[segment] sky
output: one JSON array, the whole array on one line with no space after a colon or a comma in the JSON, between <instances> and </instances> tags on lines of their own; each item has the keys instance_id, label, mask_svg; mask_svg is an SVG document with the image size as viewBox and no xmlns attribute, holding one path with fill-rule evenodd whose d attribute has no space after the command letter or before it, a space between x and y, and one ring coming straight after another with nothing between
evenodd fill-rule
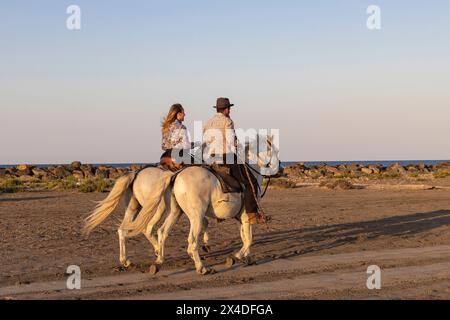
<instances>
[{"instance_id":1,"label":"sky","mask_svg":"<svg viewBox=\"0 0 450 320\"><path fill-rule=\"evenodd\" d=\"M423 1L405 0L317 0L313 1L287 0L190 0L129 0L125 1L103 0L46 0L34 1L17 0L0 2L0 164L33 163L68 163L76 159L86 163L145 163L158 161L161 152L159 123L172 103L181 102L186 110L186 125L192 131L194 121L205 121L214 114L213 106L217 97L228 96L235 105L231 115L237 128L280 129L280 158L285 161L401 160L450 159L450 2L446 0ZM368 5L378 5L381 10L381 30L369 30L366 25ZM81 10L81 30L67 30L68 5L78 5Z\"/></svg>"}]
</instances>

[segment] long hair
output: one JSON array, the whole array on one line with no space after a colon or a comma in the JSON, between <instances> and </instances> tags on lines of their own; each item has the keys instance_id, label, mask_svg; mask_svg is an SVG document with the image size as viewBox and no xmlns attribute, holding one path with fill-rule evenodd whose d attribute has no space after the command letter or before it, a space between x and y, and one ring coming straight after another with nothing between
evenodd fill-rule
<instances>
[{"instance_id":1,"label":"long hair","mask_svg":"<svg viewBox=\"0 0 450 320\"><path fill-rule=\"evenodd\" d=\"M176 120L177 116L178 113L183 112L184 112L182 105L177 103L177 104L172 105L166 117L162 120L161 125L162 134L163 136L167 134L169 130L170 125Z\"/></svg>"}]
</instances>

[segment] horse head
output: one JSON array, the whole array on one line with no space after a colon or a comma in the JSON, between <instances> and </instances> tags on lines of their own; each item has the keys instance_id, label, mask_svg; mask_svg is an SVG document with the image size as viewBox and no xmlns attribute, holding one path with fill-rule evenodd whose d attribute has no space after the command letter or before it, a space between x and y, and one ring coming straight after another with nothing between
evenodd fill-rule
<instances>
[{"instance_id":1,"label":"horse head","mask_svg":"<svg viewBox=\"0 0 450 320\"><path fill-rule=\"evenodd\" d=\"M249 164L259 171L261 175L268 176L273 176L278 174L280 170L280 165L278 143L273 135L267 135L257 134L256 139L250 141L245 144L245 158L248 163Z\"/></svg>"}]
</instances>

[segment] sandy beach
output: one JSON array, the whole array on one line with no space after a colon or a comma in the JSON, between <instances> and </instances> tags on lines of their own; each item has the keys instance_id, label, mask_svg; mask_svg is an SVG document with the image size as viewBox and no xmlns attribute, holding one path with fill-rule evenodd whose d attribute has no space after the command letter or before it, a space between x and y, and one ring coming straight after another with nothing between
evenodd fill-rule
<instances>
[{"instance_id":1,"label":"sandy beach","mask_svg":"<svg viewBox=\"0 0 450 320\"><path fill-rule=\"evenodd\" d=\"M167 241L167 260L160 273L155 276L149 274L148 269L154 258L150 245L143 235L127 240L128 254L133 266L125 270L119 266L118 257L119 250L116 229L123 212L123 206L87 239L81 235L82 221L97 202L105 197L105 193L80 193L69 191L28 192L0 195L0 298L5 299L199 299L211 298L256 299L351 299L393 298L398 299L450 299L450 188L450 177L425 183L439 188L371 188L347 190L333 190L313 185L287 189L271 188L262 203L273 219L269 226L255 226L253 253L258 261L256 266L237 265L228 270L224 265L226 257L241 246L237 221L210 222L211 252L203 255L206 262L218 269L216 274L202 277L197 275L187 254L188 220L183 216ZM79 265L82 273L82 290L66 290L66 268L70 265ZM370 290L366 288L367 266L377 264L382 269L382 290Z\"/></svg>"}]
</instances>

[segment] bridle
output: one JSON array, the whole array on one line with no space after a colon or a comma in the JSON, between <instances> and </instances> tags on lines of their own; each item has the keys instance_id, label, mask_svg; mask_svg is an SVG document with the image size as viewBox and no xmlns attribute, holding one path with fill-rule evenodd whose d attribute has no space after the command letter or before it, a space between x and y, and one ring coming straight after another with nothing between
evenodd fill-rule
<instances>
[{"instance_id":1,"label":"bridle","mask_svg":"<svg viewBox=\"0 0 450 320\"><path fill-rule=\"evenodd\" d=\"M262 199L264 197L267 191L270 184L271 180L272 177L278 174L278 173L271 175L267 175L261 174L258 170L254 169L251 165L246 162L245 163L245 167L249 169L254 173L259 176L261 176L264 180L264 178L268 179L268 180L263 192L261 194L261 186L257 183L256 182L257 186ZM270 168L272 164L272 159L273 157L271 153L270 160L265 166L266 168ZM279 167L281 166L281 162L279 159ZM248 182L252 183L251 181Z\"/></svg>"},{"instance_id":2,"label":"bridle","mask_svg":"<svg viewBox=\"0 0 450 320\"><path fill-rule=\"evenodd\" d=\"M261 187L257 182L257 188L258 188L262 198L264 197L267 191L271 181L272 177L277 175L278 173L271 175L265 175L261 174L258 170L255 169L246 162L245 165L253 173L263 178L268 179L266 186L265 185L264 190L261 194ZM281 161L279 161L279 165L281 165Z\"/></svg>"}]
</instances>

